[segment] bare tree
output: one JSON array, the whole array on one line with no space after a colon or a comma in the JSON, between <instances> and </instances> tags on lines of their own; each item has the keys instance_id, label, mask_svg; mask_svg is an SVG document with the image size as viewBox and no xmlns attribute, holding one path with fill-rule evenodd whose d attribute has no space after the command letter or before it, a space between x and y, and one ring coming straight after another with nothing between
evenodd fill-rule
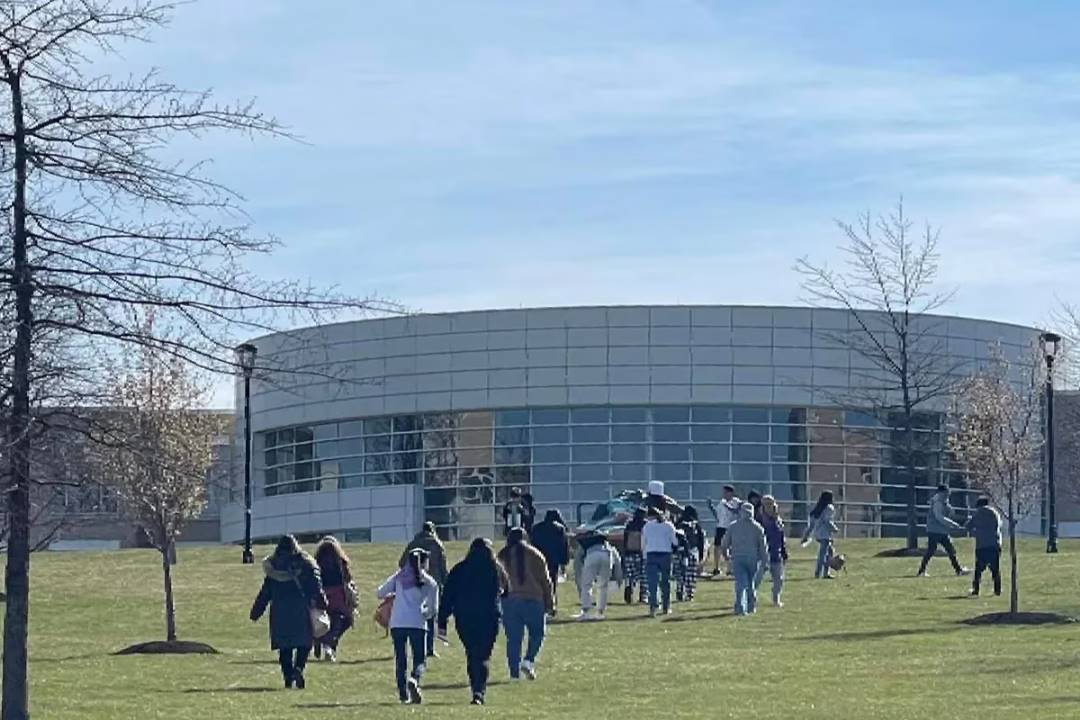
<instances>
[{"instance_id":1,"label":"bare tree","mask_svg":"<svg viewBox=\"0 0 1080 720\"><path fill-rule=\"evenodd\" d=\"M843 309L849 317L849 330L819 332L820 338L831 344L848 350L861 362L851 369L850 389L837 393L833 400L840 407L871 415L886 431L873 433L874 438L893 453L893 462L902 469L906 495L906 546L913 551L918 545L917 489L919 472L929 472L926 457L941 451L941 442L927 444L926 440L940 435L922 430L939 430L939 409L944 409L963 369L960 362L948 361L945 320L928 315L941 308L952 295L934 288L938 273L938 230L928 225L918 233L906 215L901 199L893 213L876 217L864 213L855 223L837 222L844 237L845 264L839 269L802 258L795 267L803 276L803 289L813 304Z\"/></svg>"},{"instance_id":2,"label":"bare tree","mask_svg":"<svg viewBox=\"0 0 1080 720\"><path fill-rule=\"evenodd\" d=\"M1045 369L1040 357L1034 354L1029 367L1021 367L1022 375L1019 379L999 348L994 348L992 360L987 368L967 382L958 398L952 424L951 447L970 475L973 484L981 490L1001 509L1007 522L1011 573L1010 614L1019 612L1016 531L1018 523L1041 503L1043 487L1042 453L1045 443L1041 425L1044 396Z\"/></svg>"},{"instance_id":3,"label":"bare tree","mask_svg":"<svg viewBox=\"0 0 1080 720\"><path fill-rule=\"evenodd\" d=\"M187 524L201 514L207 503L207 474L211 466L211 439L221 432L221 417L205 411L208 395L206 387L179 358L147 348L143 348L117 370L116 378L110 384L113 397L99 424L102 435L93 447L103 476L121 499L127 516L142 527L150 543L161 555L164 580L164 598L167 642L177 641L176 617L171 568L175 560L175 544Z\"/></svg>"},{"instance_id":4,"label":"bare tree","mask_svg":"<svg viewBox=\"0 0 1080 720\"><path fill-rule=\"evenodd\" d=\"M291 282L266 280L244 269L248 255L272 251L276 242L253 234L238 206L239 198L208 175L205 164L174 159L177 138L195 141L216 131L283 136L280 124L256 111L250 103L217 104L207 92L188 92L161 79L153 72L120 78L92 74L92 61L130 41L143 41L168 22L175 4L166 0L0 0L0 78L4 99L0 109L0 202L6 223L0 253L0 313L8 313L0 348L4 369L6 492L10 527L6 565L2 720L23 720L28 717L27 648L29 600L32 441L37 387L42 378L76 378L90 392L103 371L98 360L110 347L149 348L205 370L232 373L231 347L238 337L270 331L301 318L314 322L330 311L372 308L369 302ZM160 327L181 331L172 336L144 326L139 317L154 312ZM54 342L64 345L63 363L51 355Z\"/></svg>"}]
</instances>

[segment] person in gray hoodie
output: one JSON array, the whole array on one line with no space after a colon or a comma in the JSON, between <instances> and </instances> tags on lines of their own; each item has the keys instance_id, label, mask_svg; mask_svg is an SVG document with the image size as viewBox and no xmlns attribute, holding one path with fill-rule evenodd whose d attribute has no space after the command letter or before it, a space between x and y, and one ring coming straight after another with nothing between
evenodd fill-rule
<instances>
[{"instance_id":1,"label":"person in gray hoodie","mask_svg":"<svg viewBox=\"0 0 1080 720\"><path fill-rule=\"evenodd\" d=\"M738 518L734 524L730 526L722 539L720 551L730 561L735 578L735 600L734 611L737 616L756 613L756 594L755 579L762 564L768 564L769 558L763 527L754 519L754 506L749 503L743 503L740 508Z\"/></svg>"},{"instance_id":2,"label":"person in gray hoodie","mask_svg":"<svg viewBox=\"0 0 1080 720\"><path fill-rule=\"evenodd\" d=\"M969 574L969 570L961 566L957 559L955 550L949 534L951 531L963 529L960 525L951 519L954 511L949 501L949 488L944 485L939 485L934 495L931 499L927 517L926 526L928 540L927 549L922 559L918 573L918 577L925 577L928 564L936 552L939 545L945 549L955 572L958 576Z\"/></svg>"},{"instance_id":3,"label":"person in gray hoodie","mask_svg":"<svg viewBox=\"0 0 1080 720\"><path fill-rule=\"evenodd\" d=\"M993 579L995 595L1001 596L1000 560L1002 540L1002 520L1000 514L991 506L988 498L982 497L976 501L976 511L966 524L966 529L975 537L976 559L971 595L978 596L980 592L980 582L984 570L989 569Z\"/></svg>"}]
</instances>

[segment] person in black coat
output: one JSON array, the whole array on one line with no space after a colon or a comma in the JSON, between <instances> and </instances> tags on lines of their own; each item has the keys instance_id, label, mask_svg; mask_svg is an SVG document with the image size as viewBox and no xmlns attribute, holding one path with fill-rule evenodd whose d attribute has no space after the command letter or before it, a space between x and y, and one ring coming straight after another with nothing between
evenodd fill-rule
<instances>
[{"instance_id":1,"label":"person in black coat","mask_svg":"<svg viewBox=\"0 0 1080 720\"><path fill-rule=\"evenodd\" d=\"M473 541L465 558L450 571L444 589L438 615L438 632L440 637L446 637L448 619L453 614L457 632L466 652L467 667L473 704L483 706L489 674L489 663L499 630L501 614L500 597L508 590L509 582L505 571L496 559L490 540L478 538Z\"/></svg>"},{"instance_id":2,"label":"person in black coat","mask_svg":"<svg viewBox=\"0 0 1080 720\"><path fill-rule=\"evenodd\" d=\"M544 556L553 588L557 596L558 579L561 568L570 563L569 534L560 512L555 509L547 511L544 521L535 525L531 535L531 542Z\"/></svg>"},{"instance_id":3,"label":"person in black coat","mask_svg":"<svg viewBox=\"0 0 1080 720\"><path fill-rule=\"evenodd\" d=\"M263 561L264 580L250 613L251 621L258 621L269 607L270 617L269 629L271 649L279 651L279 659L286 688L305 689L304 671L309 653L314 642L310 612L312 608L327 609L327 601L322 587L319 569L312 557L303 551L293 535L285 535L279 542L274 552Z\"/></svg>"}]
</instances>

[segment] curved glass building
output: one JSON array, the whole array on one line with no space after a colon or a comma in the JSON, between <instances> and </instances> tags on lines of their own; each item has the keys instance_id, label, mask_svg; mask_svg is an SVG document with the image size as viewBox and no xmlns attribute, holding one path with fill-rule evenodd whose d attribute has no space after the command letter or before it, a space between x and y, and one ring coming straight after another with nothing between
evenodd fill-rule
<instances>
[{"instance_id":1,"label":"curved glass building","mask_svg":"<svg viewBox=\"0 0 1080 720\"><path fill-rule=\"evenodd\" d=\"M421 315L319 326L256 339L260 367L252 386L254 538L335 533L351 541L406 540L424 518L434 520L449 538L494 534L511 486L532 494L540 512L558 507L571 523L622 490L660 480L679 502L701 504L731 483L742 497L751 489L776 496L796 528L820 490L834 491L842 530L849 536L902 535L909 489L900 467L896 384L868 354L851 348L848 312L793 307L659 306L550 308ZM1028 362L1037 329L955 317L919 317L921 365L940 375L966 376L988 358L990 345L999 343L1008 356ZM941 399L926 402L917 421L918 503L943 480L955 487L954 505L966 502L963 476L950 467L943 445ZM243 536L243 506L232 502L222 510L222 540L237 541ZM238 412L237 437L243 438L242 412Z\"/></svg>"}]
</instances>

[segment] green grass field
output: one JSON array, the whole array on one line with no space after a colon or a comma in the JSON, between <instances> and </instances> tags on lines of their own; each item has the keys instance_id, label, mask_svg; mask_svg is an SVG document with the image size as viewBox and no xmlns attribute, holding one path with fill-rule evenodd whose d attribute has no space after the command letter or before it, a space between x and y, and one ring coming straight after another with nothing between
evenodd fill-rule
<instances>
[{"instance_id":1,"label":"green grass field","mask_svg":"<svg viewBox=\"0 0 1080 720\"><path fill-rule=\"evenodd\" d=\"M163 638L160 565L154 552L130 551L101 554L42 554L34 556L31 631L32 716L49 720L125 720L132 717L186 720L427 716L449 718L487 714L503 718L728 717L763 719L963 718L1080 717L1080 625L1029 627L970 627L957 621L1008 607L1004 598L967 599L968 578L953 577L944 558L932 562L930 579L913 578L917 560L872 558L887 543L846 541L842 548L852 561L849 573L836 582L812 581L812 548L793 552L783 610L766 605L752 618L731 616L732 582L701 582L696 602L679 605L668 619L648 620L639 606L614 605L605 623L556 622L550 630L537 682L508 685L501 645L497 647L487 707L471 707L460 646L445 647L425 679L425 706L401 707L396 702L389 640L369 622L373 601L368 599L356 629L344 639L339 665L310 665L307 691L281 691L275 657L268 649L266 622L251 624L246 616L261 579L259 568L239 565L239 549L183 550L176 572L180 638L210 642L222 653L216 656L112 656L113 652L135 642ZM1021 609L1053 611L1080 617L1080 543L1064 542L1060 556L1046 556L1035 539L1022 547ZM365 598L371 598L375 582L389 572L400 548L371 545L350 547ZM563 585L564 616L570 614L571 585ZM970 559L971 541L960 542L962 556Z\"/></svg>"}]
</instances>

